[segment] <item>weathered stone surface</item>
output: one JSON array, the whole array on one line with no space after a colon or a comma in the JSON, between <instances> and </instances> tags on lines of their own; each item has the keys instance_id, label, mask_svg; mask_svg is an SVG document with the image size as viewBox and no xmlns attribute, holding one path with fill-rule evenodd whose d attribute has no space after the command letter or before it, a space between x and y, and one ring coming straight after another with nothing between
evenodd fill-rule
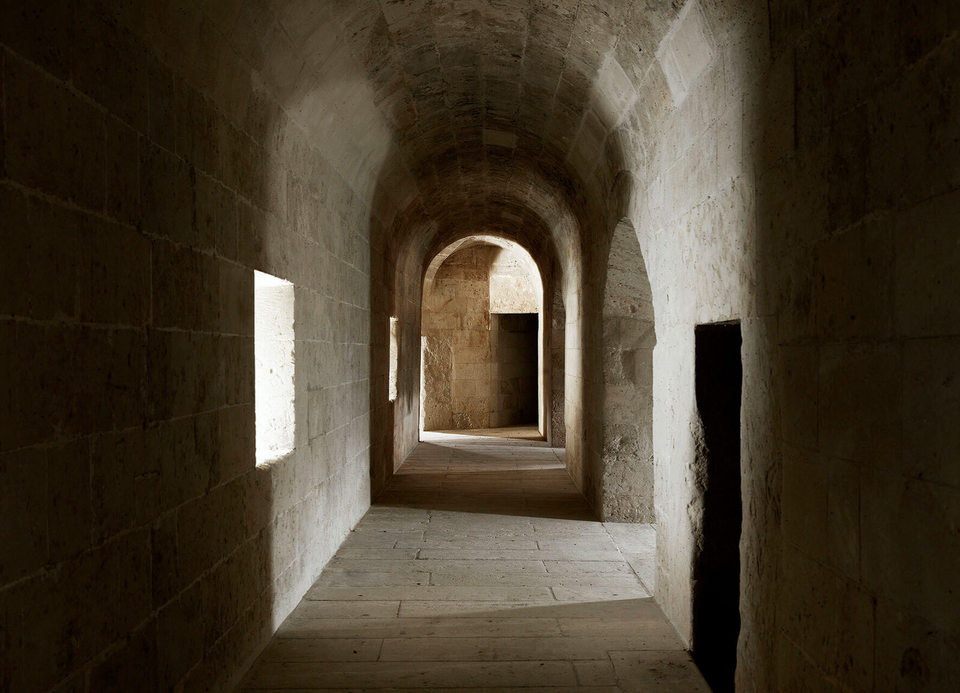
<instances>
[{"instance_id":1,"label":"weathered stone surface","mask_svg":"<svg viewBox=\"0 0 960 693\"><path fill-rule=\"evenodd\" d=\"M377 504L372 507L241 683L243 691L299 685L341 687L345 685L386 686L503 687L560 690L571 685L586 691L602 685L621 690L610 659L626 648L641 653L654 666L670 666L681 643L620 552L629 548L651 561L655 553L655 532L650 525L603 525L595 521L554 452L541 441L508 441L478 436L426 433L426 439L405 462ZM413 546L443 546L364 558L362 548L350 549L356 538L373 536ZM482 453L489 451L515 459L514 468L492 474ZM442 456L461 458L448 472L440 473L434 464ZM657 678L631 671L633 682L656 683ZM421 538L411 539L409 527L429 527ZM695 668L684 668L685 682L699 681ZM537 580L538 586L509 586L511 580ZM486 539L463 537L465 530ZM537 483L525 478L536 469ZM595 552L599 545L609 547L603 555ZM453 578L466 586L443 584ZM567 583L594 582L586 586Z\"/></svg>"},{"instance_id":2,"label":"weathered stone surface","mask_svg":"<svg viewBox=\"0 0 960 693\"><path fill-rule=\"evenodd\" d=\"M578 487L605 516L657 522L656 599L685 639L690 633L692 564L702 522L693 330L699 324L739 320L743 332L741 625L737 690L957 688L955 377L958 152L957 9L953 2L555 2L385 3L292 1L188 3L50 2L0 4L0 462L3 551L0 566L0 687L13 690L138 689L224 690L273 625L290 610L418 441L424 274L430 257L472 234L514 240L529 251L543 278L548 438L565 442L564 463ZM252 270L289 278L296 286L296 449L274 467L255 467ZM441 329L470 325L463 364L479 383L489 335L457 303ZM458 386L463 425L489 424L490 389ZM600 665L551 670L556 684L607 686L611 670ZM389 401L388 317L400 320L399 397ZM211 619L198 623L167 610L205 591ZM186 629L184 654L171 647L167 614ZM436 540L476 539L465 521ZM505 524L496 531L523 538L528 526ZM517 464L497 451L490 465Z\"/></svg>"},{"instance_id":3,"label":"weathered stone surface","mask_svg":"<svg viewBox=\"0 0 960 693\"><path fill-rule=\"evenodd\" d=\"M422 315L424 390L421 394L423 430L460 430L524 424L538 420L538 387L541 380L538 370L536 317L540 311L541 279L536 265L525 251L514 246L501 247L487 243L458 243L440 254L432 261L425 284ZM535 320L519 324L530 313Z\"/></svg>"}]
</instances>

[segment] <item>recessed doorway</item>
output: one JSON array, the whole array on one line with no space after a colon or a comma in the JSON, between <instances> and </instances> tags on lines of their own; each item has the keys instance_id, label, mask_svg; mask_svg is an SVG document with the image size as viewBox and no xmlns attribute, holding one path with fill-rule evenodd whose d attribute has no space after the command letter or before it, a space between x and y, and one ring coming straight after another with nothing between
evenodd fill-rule
<instances>
[{"instance_id":1,"label":"recessed doorway","mask_svg":"<svg viewBox=\"0 0 960 693\"><path fill-rule=\"evenodd\" d=\"M734 692L737 644L740 629L739 596L740 557L739 550L742 516L740 459L740 417L742 372L740 323L723 323L698 326L695 331L696 402L702 426L702 443L697 461L698 471L704 481L702 527L702 540L698 545L694 566L693 619L693 657L714 693Z\"/></svg>"}]
</instances>

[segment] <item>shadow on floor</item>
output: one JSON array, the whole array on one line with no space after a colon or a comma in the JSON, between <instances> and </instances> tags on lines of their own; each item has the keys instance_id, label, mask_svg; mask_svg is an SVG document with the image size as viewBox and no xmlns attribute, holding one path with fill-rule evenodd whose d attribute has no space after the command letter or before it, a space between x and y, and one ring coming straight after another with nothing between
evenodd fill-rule
<instances>
[{"instance_id":1,"label":"shadow on floor","mask_svg":"<svg viewBox=\"0 0 960 693\"><path fill-rule=\"evenodd\" d=\"M597 521L597 517L571 479L563 461L564 450L548 447L534 427L515 427L507 429L485 429L481 431L424 432L422 440L373 503L377 506L589 521Z\"/></svg>"},{"instance_id":2,"label":"shadow on floor","mask_svg":"<svg viewBox=\"0 0 960 693\"><path fill-rule=\"evenodd\" d=\"M467 594L434 588L380 588L372 599L344 602L343 590L315 587L282 627L245 684L244 690L285 689L313 690L442 689L450 690L479 689L593 690L644 691L656 690L708 693L696 667L652 598L626 599L610 594L611 601L557 603L548 592L528 595L529 602L496 600L489 590L471 588L475 601L463 601ZM517 588L513 597L523 596Z\"/></svg>"}]
</instances>

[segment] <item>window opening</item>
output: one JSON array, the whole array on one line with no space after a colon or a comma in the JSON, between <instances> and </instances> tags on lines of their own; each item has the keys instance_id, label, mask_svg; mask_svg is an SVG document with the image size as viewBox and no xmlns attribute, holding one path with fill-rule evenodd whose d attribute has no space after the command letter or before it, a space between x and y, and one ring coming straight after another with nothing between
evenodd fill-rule
<instances>
[{"instance_id":1,"label":"window opening","mask_svg":"<svg viewBox=\"0 0 960 693\"><path fill-rule=\"evenodd\" d=\"M398 396L399 345L399 326L397 318L391 316L390 321L389 365L389 401L395 401Z\"/></svg>"},{"instance_id":2,"label":"window opening","mask_svg":"<svg viewBox=\"0 0 960 693\"><path fill-rule=\"evenodd\" d=\"M294 320L294 284L262 272L254 271L255 305L255 381L256 449L257 463L262 464L280 458L292 451L294 444L295 422L295 343Z\"/></svg>"}]
</instances>

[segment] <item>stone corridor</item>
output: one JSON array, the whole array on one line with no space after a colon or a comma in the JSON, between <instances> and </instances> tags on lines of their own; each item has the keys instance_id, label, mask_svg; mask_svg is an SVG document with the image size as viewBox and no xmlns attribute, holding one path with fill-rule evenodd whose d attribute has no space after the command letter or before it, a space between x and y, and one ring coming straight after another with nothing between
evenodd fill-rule
<instances>
[{"instance_id":1,"label":"stone corridor","mask_svg":"<svg viewBox=\"0 0 960 693\"><path fill-rule=\"evenodd\" d=\"M466 433L423 433L423 439L266 648L239 687L243 691L286 690L563 690L695 692L708 690L674 630L652 599L656 539L652 526L598 523L564 468L561 449L548 448L531 429L512 428Z\"/></svg>"}]
</instances>

